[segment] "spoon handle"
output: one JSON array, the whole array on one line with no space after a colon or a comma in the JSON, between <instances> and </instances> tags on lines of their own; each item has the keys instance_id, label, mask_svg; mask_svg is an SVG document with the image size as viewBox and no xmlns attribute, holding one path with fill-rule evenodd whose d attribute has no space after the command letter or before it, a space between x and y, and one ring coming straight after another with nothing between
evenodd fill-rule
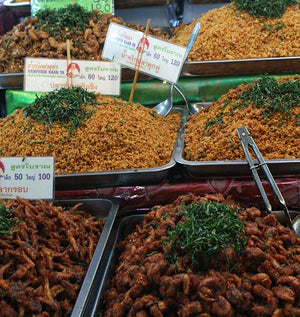
<instances>
[{"instance_id":1,"label":"spoon handle","mask_svg":"<svg viewBox=\"0 0 300 317\"><path fill-rule=\"evenodd\" d=\"M188 41L187 46L187 48L184 56L184 60L183 63L186 60L191 50L196 39L200 29L201 25L201 23L199 22L197 22Z\"/></svg>"}]
</instances>

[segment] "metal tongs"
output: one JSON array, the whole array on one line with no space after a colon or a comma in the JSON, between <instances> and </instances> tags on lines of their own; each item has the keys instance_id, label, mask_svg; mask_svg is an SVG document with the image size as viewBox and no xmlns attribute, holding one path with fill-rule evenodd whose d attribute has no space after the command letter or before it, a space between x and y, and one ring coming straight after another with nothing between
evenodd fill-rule
<instances>
[{"instance_id":1,"label":"metal tongs","mask_svg":"<svg viewBox=\"0 0 300 317\"><path fill-rule=\"evenodd\" d=\"M261 168L265 174L267 179L279 201L284 208L284 213L285 219L289 228L296 231L291 220L290 214L285 201L271 173L267 165L255 143L249 132L245 126L244 126L237 129L237 133L242 145L246 158L255 181L259 191L262 197L267 210L270 213L272 213L272 207L267 196L259 176L258 171ZM254 153L255 156L259 164L254 164L253 160L248 149L249 146Z\"/></svg>"}]
</instances>

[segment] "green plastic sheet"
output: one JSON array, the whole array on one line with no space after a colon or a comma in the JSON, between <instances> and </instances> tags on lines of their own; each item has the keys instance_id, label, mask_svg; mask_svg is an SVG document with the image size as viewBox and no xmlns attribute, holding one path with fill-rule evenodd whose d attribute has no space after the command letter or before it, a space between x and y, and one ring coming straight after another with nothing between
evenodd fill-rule
<instances>
[{"instance_id":1,"label":"green plastic sheet","mask_svg":"<svg viewBox=\"0 0 300 317\"><path fill-rule=\"evenodd\" d=\"M187 98L191 102L210 102L216 100L231 89L235 88L240 84L252 82L258 80L262 75L243 76L208 77L193 77L181 78L177 83ZM148 106L153 106L167 98L169 91L169 85L158 80L147 80L143 81L138 81L134 94L133 101ZM37 95L42 95L41 93L25 92L21 90L6 90L6 111L9 116L16 109L20 108L35 101ZM132 87L132 82L126 82L121 84L121 93L120 98L128 101ZM184 102L182 98L175 90L173 94L174 103L179 104ZM287 75L295 75L293 74L275 74L270 76L278 78Z\"/></svg>"}]
</instances>

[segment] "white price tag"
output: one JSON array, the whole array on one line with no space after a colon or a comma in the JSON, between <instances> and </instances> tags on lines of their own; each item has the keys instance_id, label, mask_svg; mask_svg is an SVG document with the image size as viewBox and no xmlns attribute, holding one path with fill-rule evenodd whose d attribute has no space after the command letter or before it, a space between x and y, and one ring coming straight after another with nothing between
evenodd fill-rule
<instances>
[{"instance_id":1,"label":"white price tag","mask_svg":"<svg viewBox=\"0 0 300 317\"><path fill-rule=\"evenodd\" d=\"M180 74L184 61L184 55L187 47L182 46L159 39L149 35L145 41L144 51L140 65L139 71L172 83L176 83ZM141 32L112 22L109 26L102 54L102 57L109 60L117 62L132 69L136 69L138 53L141 48L144 34Z\"/></svg>"},{"instance_id":2,"label":"white price tag","mask_svg":"<svg viewBox=\"0 0 300 317\"><path fill-rule=\"evenodd\" d=\"M24 91L41 92L48 92L56 89L67 88L72 86L81 87L89 91L98 92L105 95L120 95L120 88L121 68L119 64L110 62L73 60L69 62L65 59L30 58L25 58L24 77Z\"/></svg>"},{"instance_id":3,"label":"white price tag","mask_svg":"<svg viewBox=\"0 0 300 317\"><path fill-rule=\"evenodd\" d=\"M0 157L0 198L5 199L14 199L18 197L29 199L53 199L54 189L54 157Z\"/></svg>"}]
</instances>

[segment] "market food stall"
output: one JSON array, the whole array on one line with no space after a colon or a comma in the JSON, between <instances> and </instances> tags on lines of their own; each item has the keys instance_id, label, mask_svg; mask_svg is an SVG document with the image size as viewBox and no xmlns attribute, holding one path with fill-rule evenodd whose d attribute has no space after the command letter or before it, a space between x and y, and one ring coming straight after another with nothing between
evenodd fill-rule
<instances>
[{"instance_id":1,"label":"market food stall","mask_svg":"<svg viewBox=\"0 0 300 317\"><path fill-rule=\"evenodd\" d=\"M185 46L196 22L201 22L201 29L187 62L183 65L178 84L188 103L174 90L173 97L174 106L167 116L158 115L152 107L169 96L169 85L146 74L141 74L135 88L133 102L129 102L135 71L122 66L121 94L117 98L100 94L77 87L62 88L51 92L24 92L24 57L68 58L67 38L71 40L70 53L73 60L102 60L102 52L110 22L145 32L145 26L137 26L111 14L89 13L75 6L73 11L59 9L52 15L41 10L35 17L30 17L0 38L0 87L5 98L5 115L0 121L0 187L2 195L16 195L22 192L21 187L12 187L11 191L1 183L11 177L3 158L15 157L24 158L25 162L13 167L19 171L28 166L26 157L54 157L54 202L21 198L3 200L0 206L2 250L3 260L0 264L0 304L4 316L193 316L291 316L299 313L299 240L292 228L287 227L280 203L266 179L262 180L272 206L278 216L268 214L252 176L236 131L241 125L247 127L263 155L294 218L300 209L300 177L299 72L300 68L299 33L300 12L298 3L292 1L280 16L254 17L238 5L244 1L217 6L189 24L182 24L174 29L150 28L150 33L161 39ZM71 27L64 24L70 16L73 21L79 12L82 18ZM197 112L189 113L188 102ZM185 8L195 3L185 1Z\"/></svg>"}]
</instances>

